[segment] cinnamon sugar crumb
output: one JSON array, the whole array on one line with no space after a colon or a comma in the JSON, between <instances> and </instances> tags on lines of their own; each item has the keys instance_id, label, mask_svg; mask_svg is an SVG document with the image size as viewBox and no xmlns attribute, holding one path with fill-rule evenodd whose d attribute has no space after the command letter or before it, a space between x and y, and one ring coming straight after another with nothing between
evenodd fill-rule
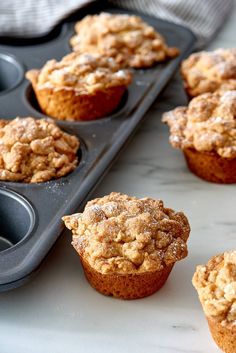
<instances>
[{"instance_id":1,"label":"cinnamon sugar crumb","mask_svg":"<svg viewBox=\"0 0 236 353\"><path fill-rule=\"evenodd\" d=\"M61 177L69 173L74 170L78 162L76 155L79 147L79 141L76 136L70 135L64 132L52 121L43 119L39 120L29 117L25 118L19 118L9 121L0 120L0 180L11 181L19 181L33 183L42 182Z\"/></svg>"},{"instance_id":2,"label":"cinnamon sugar crumb","mask_svg":"<svg viewBox=\"0 0 236 353\"><path fill-rule=\"evenodd\" d=\"M61 61L51 60L46 63L38 73L36 85L38 89L53 88L59 90L61 89L74 90L79 94L92 93L112 87L127 86L131 83L132 77L131 73L127 70L122 70L118 64L111 58L102 57L98 54L80 54L75 52L63 57ZM26 76L30 81L31 79L32 71L29 71Z\"/></svg>"},{"instance_id":3,"label":"cinnamon sugar crumb","mask_svg":"<svg viewBox=\"0 0 236 353\"><path fill-rule=\"evenodd\" d=\"M162 121L168 124L170 128L170 142L173 147L182 149L189 148L194 148L198 151L203 152L209 152L214 151L224 158L236 158L236 91L210 93L206 93L195 98L191 101L188 107L179 107L171 111L164 114Z\"/></svg>"},{"instance_id":4,"label":"cinnamon sugar crumb","mask_svg":"<svg viewBox=\"0 0 236 353\"><path fill-rule=\"evenodd\" d=\"M187 247L186 242L188 238L190 230L189 224L185 215L181 212L176 212L169 208L165 208L162 201L149 198L139 199L118 193L111 193L110 195L100 198L88 202L83 213L76 214L63 217L66 227L72 231L73 235L73 239L72 244L81 256L85 257L91 266L101 273L141 273L147 271L153 271L160 270L166 265L170 265L182 259L187 256Z\"/></svg>"},{"instance_id":5,"label":"cinnamon sugar crumb","mask_svg":"<svg viewBox=\"0 0 236 353\"><path fill-rule=\"evenodd\" d=\"M122 65L136 68L149 67L158 62L177 56L179 52L177 48L171 48L167 46L163 37L152 27L144 22L140 17L132 15L101 13L100 15L87 16L76 24L75 29L77 34L71 38L70 43L74 51L93 53L99 53L104 56L112 58L118 63Z\"/></svg>"},{"instance_id":6,"label":"cinnamon sugar crumb","mask_svg":"<svg viewBox=\"0 0 236 353\"><path fill-rule=\"evenodd\" d=\"M229 49L218 49L214 51L210 52L203 51L190 55L182 64L181 70L187 92L192 96L196 96L203 93L210 92L214 92L219 89L221 90L236 89L236 48Z\"/></svg>"},{"instance_id":7,"label":"cinnamon sugar crumb","mask_svg":"<svg viewBox=\"0 0 236 353\"><path fill-rule=\"evenodd\" d=\"M193 284L197 291L205 313L208 317L212 317L223 324L231 324L236 325L236 251L232 251L212 257L205 266L197 266L196 271L193 277Z\"/></svg>"}]
</instances>

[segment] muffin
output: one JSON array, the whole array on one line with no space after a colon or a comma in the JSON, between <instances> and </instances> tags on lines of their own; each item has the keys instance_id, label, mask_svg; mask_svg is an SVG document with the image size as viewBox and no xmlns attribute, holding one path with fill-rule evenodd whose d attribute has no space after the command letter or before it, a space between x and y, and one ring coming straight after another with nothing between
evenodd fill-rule
<instances>
[{"instance_id":1,"label":"muffin","mask_svg":"<svg viewBox=\"0 0 236 353\"><path fill-rule=\"evenodd\" d=\"M91 285L98 291L103 294L125 299L136 299L148 296L160 289L166 281L175 263L187 256L187 247L186 243L190 230L188 220L182 212L176 212L169 208L165 208L162 201L149 198L140 199L114 192L109 195L88 202L83 213L75 214L63 217L66 227L72 231L73 237L72 244L79 255L87 278Z\"/></svg>"},{"instance_id":2,"label":"muffin","mask_svg":"<svg viewBox=\"0 0 236 353\"><path fill-rule=\"evenodd\" d=\"M236 91L227 91L225 92L206 93L194 98L190 103L188 107L179 107L171 111L164 114L162 121L168 124L170 128L170 142L173 147L182 149L186 159L189 169L198 176L210 182L223 183L236 183Z\"/></svg>"},{"instance_id":3,"label":"muffin","mask_svg":"<svg viewBox=\"0 0 236 353\"><path fill-rule=\"evenodd\" d=\"M31 70L27 72L26 76L31 82L39 105L42 111L46 114L57 119L66 120L92 120L101 118L113 112L119 105L128 85L131 83L132 77L130 72L126 70L120 70L119 66L113 59L104 57L97 55L71 53L58 62L55 60L49 60L41 70Z\"/></svg>"},{"instance_id":4,"label":"muffin","mask_svg":"<svg viewBox=\"0 0 236 353\"><path fill-rule=\"evenodd\" d=\"M206 265L197 266L192 282L198 293L200 301L207 319L212 336L218 346L226 353L236 353L236 251L232 251L212 257Z\"/></svg>"},{"instance_id":5,"label":"muffin","mask_svg":"<svg viewBox=\"0 0 236 353\"><path fill-rule=\"evenodd\" d=\"M71 38L70 43L73 49L80 52L99 53L104 56L111 57L118 63L125 67L140 68L145 68L150 67L159 62L161 62L177 56L180 51L176 48L168 47L163 37L152 27L143 21L140 17L132 15L102 13L98 15L88 15L76 24L75 29L76 35Z\"/></svg>"},{"instance_id":6,"label":"muffin","mask_svg":"<svg viewBox=\"0 0 236 353\"><path fill-rule=\"evenodd\" d=\"M214 92L218 90L236 90L236 48L232 48L230 49L220 49L210 52L204 51L192 54L185 60L183 62L181 66L181 71L186 91L189 97L194 97L207 92Z\"/></svg>"},{"instance_id":7,"label":"muffin","mask_svg":"<svg viewBox=\"0 0 236 353\"><path fill-rule=\"evenodd\" d=\"M80 144L78 138L64 132L51 121L43 119L37 120L30 117L24 118L17 117L13 120L0 120L0 180L7 181L34 183L44 182L61 177L69 173L75 169L78 163L77 152Z\"/></svg>"}]
</instances>

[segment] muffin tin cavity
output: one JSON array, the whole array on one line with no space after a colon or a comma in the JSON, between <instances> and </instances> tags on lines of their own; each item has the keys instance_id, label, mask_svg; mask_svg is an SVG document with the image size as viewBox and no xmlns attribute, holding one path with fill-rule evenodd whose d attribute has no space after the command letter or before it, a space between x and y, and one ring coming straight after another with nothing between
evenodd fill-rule
<instances>
[{"instance_id":1,"label":"muffin tin cavity","mask_svg":"<svg viewBox=\"0 0 236 353\"><path fill-rule=\"evenodd\" d=\"M33 209L29 202L21 196L14 192L1 188L0 189L0 248L0 252L12 247L17 244L29 235L32 230L34 226L35 220L35 214Z\"/></svg>"},{"instance_id":2,"label":"muffin tin cavity","mask_svg":"<svg viewBox=\"0 0 236 353\"><path fill-rule=\"evenodd\" d=\"M13 56L8 55L0 53L0 94L9 90L13 88L18 85L23 78L24 75L24 71L22 67Z\"/></svg>"}]
</instances>

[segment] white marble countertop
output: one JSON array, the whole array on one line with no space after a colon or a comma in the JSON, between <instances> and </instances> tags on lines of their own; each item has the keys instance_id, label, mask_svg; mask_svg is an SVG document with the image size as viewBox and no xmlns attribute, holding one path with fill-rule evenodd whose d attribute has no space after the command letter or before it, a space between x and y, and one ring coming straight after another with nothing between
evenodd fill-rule
<instances>
[{"instance_id":1,"label":"white marble countertop","mask_svg":"<svg viewBox=\"0 0 236 353\"><path fill-rule=\"evenodd\" d=\"M213 255L235 247L236 222L235 218L236 200L235 186L220 185L204 182L189 172L180 151L172 149L168 142L168 128L160 123L161 112L185 103L185 97L176 99L176 91L182 90L179 81L175 79L147 114L147 119L119 160L105 178L92 197L101 196L112 191L119 191L140 197L147 196L164 199L166 205L177 210L182 210L188 215L192 229L189 242L189 255L187 259L176 264L165 286L151 297L134 301L124 301L103 296L93 290L84 278L78 257L70 244L70 234L65 232L47 258L38 275L26 285L10 292L0 293L0 353L131 353L182 353L186 352L199 353L219 352L210 336L204 316L195 291L192 286L191 280L196 264L204 263ZM235 8L224 28L212 43L211 48L235 46L236 16Z\"/></svg>"}]
</instances>

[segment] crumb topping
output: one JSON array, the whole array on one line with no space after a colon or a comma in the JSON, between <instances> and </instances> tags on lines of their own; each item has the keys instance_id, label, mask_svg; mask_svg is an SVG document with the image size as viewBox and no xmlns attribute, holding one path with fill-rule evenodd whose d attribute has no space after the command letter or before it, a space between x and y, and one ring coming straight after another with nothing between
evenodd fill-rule
<instances>
[{"instance_id":1,"label":"crumb topping","mask_svg":"<svg viewBox=\"0 0 236 353\"><path fill-rule=\"evenodd\" d=\"M179 107L171 111L164 114L162 121L168 124L170 128L170 142L173 147L182 149L189 148L194 148L198 151L205 152L215 152L223 158L236 158L236 91L228 91L224 92L207 93L194 98L190 103L188 107Z\"/></svg>"},{"instance_id":2,"label":"crumb topping","mask_svg":"<svg viewBox=\"0 0 236 353\"><path fill-rule=\"evenodd\" d=\"M236 325L236 251L232 251L212 257L205 266L203 265L197 266L196 271L193 277L193 284L197 291L205 313L206 315L214 318L224 324L230 323L231 324Z\"/></svg>"},{"instance_id":3,"label":"crumb topping","mask_svg":"<svg viewBox=\"0 0 236 353\"><path fill-rule=\"evenodd\" d=\"M87 203L84 212L68 216L63 217L66 227L72 231L73 235L73 239L72 243L78 253L86 259L93 268L102 273L141 273L147 271L153 271L160 270L166 265L170 265L182 259L187 256L187 247L186 242L188 238L190 230L189 224L185 215L181 212L176 212L169 208L165 208L162 201L149 198L139 199L122 194L114 192L107 196L93 200Z\"/></svg>"},{"instance_id":4,"label":"crumb topping","mask_svg":"<svg viewBox=\"0 0 236 353\"><path fill-rule=\"evenodd\" d=\"M167 46L164 39L154 28L147 24L139 16L121 14L117 15L106 13L102 13L98 15L87 16L76 24L75 29L77 34L71 38L70 43L74 50L80 52L99 53L105 56L114 58L116 62L122 65L136 68L145 67L149 67L158 62L177 56L179 52L177 48L171 48Z\"/></svg>"},{"instance_id":5,"label":"crumb topping","mask_svg":"<svg viewBox=\"0 0 236 353\"><path fill-rule=\"evenodd\" d=\"M236 48L232 48L230 49L218 49L214 51L210 52L205 51L193 54L182 63L181 71L185 82L186 88L191 96L196 96L203 93L209 92L213 92L219 89L224 90L231 88L232 89L236 89Z\"/></svg>"},{"instance_id":6,"label":"crumb topping","mask_svg":"<svg viewBox=\"0 0 236 353\"><path fill-rule=\"evenodd\" d=\"M33 183L42 182L61 177L74 170L78 162L76 155L79 147L79 141L76 136L70 135L64 132L52 121L43 119L37 120L30 117L24 118L17 117L13 120L0 120L0 180L11 181L19 181Z\"/></svg>"},{"instance_id":7,"label":"crumb topping","mask_svg":"<svg viewBox=\"0 0 236 353\"><path fill-rule=\"evenodd\" d=\"M97 54L85 54L71 53L63 58L61 61L52 60L48 61L38 73L37 82L37 88L40 89L46 88L67 89L73 89L80 93L91 93L113 87L120 86L128 86L131 82L132 78L131 73L127 70L122 70L118 64L111 58L103 57ZM31 70L26 76L27 78L31 79Z\"/></svg>"}]
</instances>

